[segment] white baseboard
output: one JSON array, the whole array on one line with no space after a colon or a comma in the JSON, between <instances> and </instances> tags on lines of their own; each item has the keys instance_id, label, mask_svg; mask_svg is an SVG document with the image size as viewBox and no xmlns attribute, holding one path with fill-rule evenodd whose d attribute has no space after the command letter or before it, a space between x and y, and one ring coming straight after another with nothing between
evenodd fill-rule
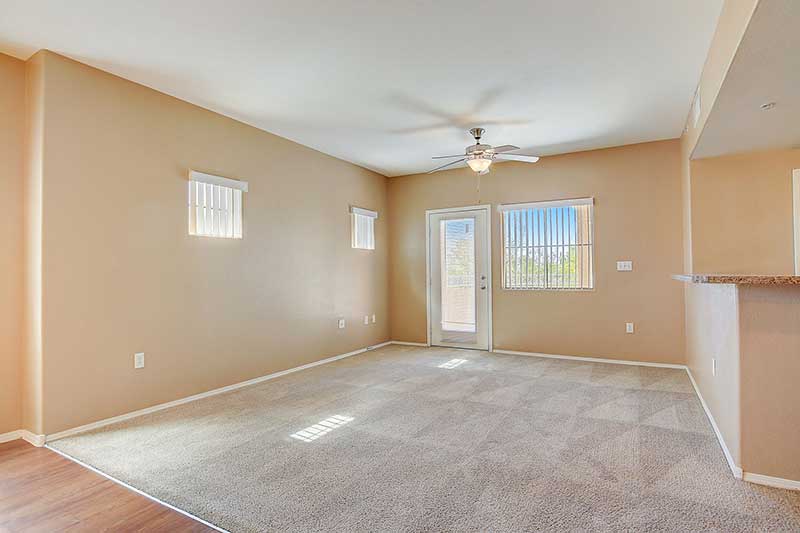
<instances>
[{"instance_id":1,"label":"white baseboard","mask_svg":"<svg viewBox=\"0 0 800 533\"><path fill-rule=\"evenodd\" d=\"M385 341L385 342L370 346L366 347L363 351L370 351L374 350L393 344L393 342L391 341ZM345 357L350 355L346 355L343 357ZM349 354L352 355L356 355L354 354Z\"/></svg>"},{"instance_id":2,"label":"white baseboard","mask_svg":"<svg viewBox=\"0 0 800 533\"><path fill-rule=\"evenodd\" d=\"M46 446L50 450L81 466L90 470L113 482L118 484L143 496L207 526L222 533L229 533L229 532L211 523L181 509L163 501L124 482L101 471L96 468L77 459L59 450Z\"/></svg>"},{"instance_id":3,"label":"white baseboard","mask_svg":"<svg viewBox=\"0 0 800 533\"><path fill-rule=\"evenodd\" d=\"M680 369L686 369L686 365L676 364L660 363L600 358L538 353L498 349L495 349L491 352L502 354L558 359L581 361L600 363L606 363L628 365Z\"/></svg>"},{"instance_id":4,"label":"white baseboard","mask_svg":"<svg viewBox=\"0 0 800 533\"><path fill-rule=\"evenodd\" d=\"M22 438L19 430L15 430L7 433L0 434L0 443L8 442Z\"/></svg>"},{"instance_id":5,"label":"white baseboard","mask_svg":"<svg viewBox=\"0 0 800 533\"><path fill-rule=\"evenodd\" d=\"M800 490L800 481L791 480L758 474L743 471L735 462L730 451L708 406L704 399L696 382L688 366L675 364L657 363L631 361L558 355L495 349L493 352L503 354L574 360L630 365L685 369L690 379L696 394L713 429L729 467L734 477L749 482L789 490Z\"/></svg>"},{"instance_id":6,"label":"white baseboard","mask_svg":"<svg viewBox=\"0 0 800 533\"><path fill-rule=\"evenodd\" d=\"M749 482L782 489L800 491L800 481L786 479L769 476L747 472L743 472L743 480Z\"/></svg>"},{"instance_id":7,"label":"white baseboard","mask_svg":"<svg viewBox=\"0 0 800 533\"><path fill-rule=\"evenodd\" d=\"M20 437L34 446L41 447L45 445L46 441L46 436L39 434L35 434L27 430L20 430Z\"/></svg>"},{"instance_id":8,"label":"white baseboard","mask_svg":"<svg viewBox=\"0 0 800 533\"><path fill-rule=\"evenodd\" d=\"M735 478L739 479L743 479L743 473L742 468L737 465L734 460L717 425L713 416L701 393L699 388L689 368L687 366L686 370L697 396L699 399L707 417L710 422L715 433L718 441L722 449L727 462Z\"/></svg>"},{"instance_id":9,"label":"white baseboard","mask_svg":"<svg viewBox=\"0 0 800 533\"><path fill-rule=\"evenodd\" d=\"M147 414L263 382L285 375L377 349L391 344L411 346L428 347L425 343L398 341L387 341L382 343L285 370L187 397L81 426L46 436L38 435L26 430L19 430L0 434L0 443L22 439L37 447L45 446L48 442ZM800 481L791 480L747 472L743 471L735 462L689 368L684 365L561 355L496 349L491 352L502 354L616 364L681 369L686 370L698 398L710 422L734 477L749 482L789 490L800 490ZM223 530L188 513L172 506L118 480L57 450L52 450L102 475L107 478L149 498L218 530Z\"/></svg>"},{"instance_id":10,"label":"white baseboard","mask_svg":"<svg viewBox=\"0 0 800 533\"><path fill-rule=\"evenodd\" d=\"M398 345L415 346L424 347L428 347L429 345L425 343L414 342L400 341L390 341L390 344Z\"/></svg>"},{"instance_id":11,"label":"white baseboard","mask_svg":"<svg viewBox=\"0 0 800 533\"><path fill-rule=\"evenodd\" d=\"M26 430L18 430L1 434L0 435L0 443L8 442L19 439L23 439L32 445L38 447L44 446L45 442L45 435L39 435Z\"/></svg>"},{"instance_id":12,"label":"white baseboard","mask_svg":"<svg viewBox=\"0 0 800 533\"><path fill-rule=\"evenodd\" d=\"M398 341L393 340L370 346L296 367L252 379L183 398L160 404L121 415L115 416L48 435L46 437L29 434L30 439L25 438L34 445L41 446L47 441L52 441L95 429L187 403L253 385L285 375L369 351L392 344L399 345L427 347L425 343ZM686 368L682 365L671 365L659 363L651 363L606 359L579 357L501 350L493 350L497 353L590 361L634 365L654 366L674 368Z\"/></svg>"},{"instance_id":13,"label":"white baseboard","mask_svg":"<svg viewBox=\"0 0 800 533\"><path fill-rule=\"evenodd\" d=\"M359 354L392 344L392 340L375 345L370 346L296 367L215 389L187 397L149 407L121 415L115 416L73 428L47 435L40 446L45 443L77 434L141 416L173 407L242 388L280 377L292 373L328 363Z\"/></svg>"}]
</instances>

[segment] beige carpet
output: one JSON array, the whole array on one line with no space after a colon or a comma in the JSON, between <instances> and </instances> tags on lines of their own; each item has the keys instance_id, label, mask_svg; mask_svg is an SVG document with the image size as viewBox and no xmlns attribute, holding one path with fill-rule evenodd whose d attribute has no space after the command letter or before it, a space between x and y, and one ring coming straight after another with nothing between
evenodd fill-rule
<instances>
[{"instance_id":1,"label":"beige carpet","mask_svg":"<svg viewBox=\"0 0 800 533\"><path fill-rule=\"evenodd\" d=\"M800 531L800 494L748 484L733 478L685 371L491 354L481 352L393 346L52 443L54 448L229 531Z\"/></svg>"}]
</instances>

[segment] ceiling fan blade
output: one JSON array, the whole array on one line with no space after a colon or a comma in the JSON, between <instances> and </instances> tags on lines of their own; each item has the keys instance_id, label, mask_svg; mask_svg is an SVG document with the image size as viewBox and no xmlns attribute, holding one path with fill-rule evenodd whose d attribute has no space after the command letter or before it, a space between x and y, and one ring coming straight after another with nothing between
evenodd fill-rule
<instances>
[{"instance_id":1,"label":"ceiling fan blade","mask_svg":"<svg viewBox=\"0 0 800 533\"><path fill-rule=\"evenodd\" d=\"M499 160L510 160L523 162L534 163L540 160L538 156L518 154L507 154L503 153L496 156Z\"/></svg>"},{"instance_id":2,"label":"ceiling fan blade","mask_svg":"<svg viewBox=\"0 0 800 533\"><path fill-rule=\"evenodd\" d=\"M454 161L451 162L433 169L427 172L427 174L433 173L455 164L460 163L466 160L466 158L462 158L462 159Z\"/></svg>"},{"instance_id":3,"label":"ceiling fan blade","mask_svg":"<svg viewBox=\"0 0 800 533\"><path fill-rule=\"evenodd\" d=\"M442 159L460 157L464 157L464 154L460 154L456 155L438 156L431 157L433 158L431 159Z\"/></svg>"},{"instance_id":4,"label":"ceiling fan blade","mask_svg":"<svg viewBox=\"0 0 800 533\"><path fill-rule=\"evenodd\" d=\"M506 152L520 149L519 147L512 145L501 145L503 146L498 146L493 148L494 152L497 154L504 152Z\"/></svg>"}]
</instances>

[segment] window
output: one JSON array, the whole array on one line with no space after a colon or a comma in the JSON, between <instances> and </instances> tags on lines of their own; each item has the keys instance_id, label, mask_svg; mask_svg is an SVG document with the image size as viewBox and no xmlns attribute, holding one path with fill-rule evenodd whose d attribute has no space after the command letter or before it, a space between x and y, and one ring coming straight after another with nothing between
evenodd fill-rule
<instances>
[{"instance_id":1,"label":"window","mask_svg":"<svg viewBox=\"0 0 800 533\"><path fill-rule=\"evenodd\" d=\"M248 190L247 182L229 179L217 176L191 171L188 186L188 218L189 234L199 236L242 239L242 193Z\"/></svg>"},{"instance_id":2,"label":"window","mask_svg":"<svg viewBox=\"0 0 800 533\"><path fill-rule=\"evenodd\" d=\"M379 216L377 212L355 207L351 207L352 225L352 248L360 249L375 250L374 221Z\"/></svg>"},{"instance_id":3,"label":"window","mask_svg":"<svg viewBox=\"0 0 800 533\"><path fill-rule=\"evenodd\" d=\"M498 206L502 216L503 236L503 289L590 289L594 288L593 263L593 198L504 205Z\"/></svg>"},{"instance_id":4,"label":"window","mask_svg":"<svg viewBox=\"0 0 800 533\"><path fill-rule=\"evenodd\" d=\"M475 270L476 259L475 240L475 218L461 218L459 219L443 219L440 223L441 301L441 326L443 331L477 333Z\"/></svg>"}]
</instances>

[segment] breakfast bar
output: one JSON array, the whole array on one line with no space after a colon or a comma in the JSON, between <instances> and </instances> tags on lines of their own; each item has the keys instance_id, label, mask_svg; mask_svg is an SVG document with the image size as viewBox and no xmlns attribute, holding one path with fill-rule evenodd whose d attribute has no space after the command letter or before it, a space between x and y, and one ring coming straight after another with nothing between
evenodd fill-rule
<instances>
[{"instance_id":1,"label":"breakfast bar","mask_svg":"<svg viewBox=\"0 0 800 533\"><path fill-rule=\"evenodd\" d=\"M693 379L712 419L734 474L744 479L787 488L800 489L800 339L800 276L789 275L706 274L676 274L672 278L685 283L687 362Z\"/></svg>"}]
</instances>

